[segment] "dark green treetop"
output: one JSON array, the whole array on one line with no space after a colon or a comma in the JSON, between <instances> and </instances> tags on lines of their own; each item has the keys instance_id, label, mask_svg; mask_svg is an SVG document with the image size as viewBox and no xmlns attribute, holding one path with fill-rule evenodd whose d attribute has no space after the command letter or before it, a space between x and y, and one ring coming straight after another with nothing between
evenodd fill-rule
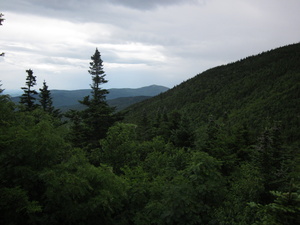
<instances>
[{"instance_id":1,"label":"dark green treetop","mask_svg":"<svg viewBox=\"0 0 300 225\"><path fill-rule=\"evenodd\" d=\"M26 80L26 87L24 87L20 88L24 90L24 94L20 97L20 103L26 106L26 110L30 111L36 108L37 105L35 103L36 98L34 96L38 94L35 90L31 89L36 85L36 76L33 76L33 71L30 69L25 71L28 73Z\"/></svg>"},{"instance_id":2,"label":"dark green treetop","mask_svg":"<svg viewBox=\"0 0 300 225\"><path fill-rule=\"evenodd\" d=\"M109 92L105 89L101 89L101 85L107 82L103 68L100 52L96 48L94 55L91 56L90 66L88 71L92 78L93 83L91 85L92 90L91 92L92 96L86 96L80 103L86 106L85 110L78 112L71 112L66 116L70 117L73 122L73 143L79 147L83 145L90 146L89 148L99 147L99 140L104 138L109 127L114 123L116 119L114 115L114 108L110 107L106 101L106 94Z\"/></svg>"},{"instance_id":3,"label":"dark green treetop","mask_svg":"<svg viewBox=\"0 0 300 225\"><path fill-rule=\"evenodd\" d=\"M52 106L52 100L50 90L48 90L48 87L45 81L43 83L43 87L39 89L40 91L40 95L39 93L40 100L39 100L44 111L48 111L51 110Z\"/></svg>"},{"instance_id":4,"label":"dark green treetop","mask_svg":"<svg viewBox=\"0 0 300 225\"><path fill-rule=\"evenodd\" d=\"M43 87L38 90L40 90L39 99L40 97L39 101L44 111L57 117L58 115L58 118L60 114L59 110L54 108L52 99L50 89L49 91L48 87L45 80L43 83Z\"/></svg>"},{"instance_id":5,"label":"dark green treetop","mask_svg":"<svg viewBox=\"0 0 300 225\"><path fill-rule=\"evenodd\" d=\"M90 70L87 71L91 74L93 83L91 84L92 92L92 100L93 104L97 104L96 105L104 101L105 101L105 95L109 93L108 92L106 89L102 89L100 86L103 84L108 82L105 78L106 75L103 69L103 62L101 58L101 55L97 48L96 49L94 55L92 56L91 57L92 62L90 62Z\"/></svg>"}]
</instances>

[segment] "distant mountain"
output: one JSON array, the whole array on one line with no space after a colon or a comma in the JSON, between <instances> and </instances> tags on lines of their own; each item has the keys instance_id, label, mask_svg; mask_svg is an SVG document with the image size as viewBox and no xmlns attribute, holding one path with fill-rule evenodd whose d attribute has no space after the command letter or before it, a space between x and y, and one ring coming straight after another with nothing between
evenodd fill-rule
<instances>
[{"instance_id":1,"label":"distant mountain","mask_svg":"<svg viewBox=\"0 0 300 225\"><path fill-rule=\"evenodd\" d=\"M155 85L148 86L139 88L116 88L108 89L109 93L106 97L109 104L118 108L119 109L123 109L131 104L136 103L143 100L154 96L164 92L168 90L169 88L163 86ZM87 95L91 95L91 89L82 89L80 90L51 90L51 95L53 99L53 104L56 108L60 108L64 110L64 111L70 108L75 109L80 109L83 107L77 102ZM12 97L13 102L19 102L19 96L17 97Z\"/></svg>"},{"instance_id":2,"label":"distant mountain","mask_svg":"<svg viewBox=\"0 0 300 225\"><path fill-rule=\"evenodd\" d=\"M169 88L162 86L154 85L150 85L152 86L148 86L140 88L132 89L134 88L125 88L117 89L119 88L107 89L109 90L109 94L108 94L106 99L108 100L113 99L126 97L141 96L155 96L168 90L169 90Z\"/></svg>"},{"instance_id":3,"label":"distant mountain","mask_svg":"<svg viewBox=\"0 0 300 225\"><path fill-rule=\"evenodd\" d=\"M207 124L210 118L221 121L226 120L227 129L246 126L250 128L253 133L259 132L271 123L277 122L281 123L285 138L290 142L296 142L300 140L300 116L299 118L300 106L300 43L298 43L262 53L258 55L245 58L236 62L210 69L188 80L160 95L133 105L126 109L126 121L132 123L138 123L146 112L149 119L157 118L157 112L169 113L173 111L178 111L182 113L192 121L196 129Z\"/></svg>"},{"instance_id":4,"label":"distant mountain","mask_svg":"<svg viewBox=\"0 0 300 225\"><path fill-rule=\"evenodd\" d=\"M142 101L148 99L152 97L150 96L134 96L132 97L125 97L107 100L107 102L110 106L115 107L116 107L116 110L119 111L123 110L131 105ZM77 103L78 104L71 105L59 106L58 108L63 112L65 112L72 109L73 110L82 110L86 107L84 105Z\"/></svg>"},{"instance_id":5,"label":"distant mountain","mask_svg":"<svg viewBox=\"0 0 300 225\"><path fill-rule=\"evenodd\" d=\"M16 89L4 89L3 95L4 94L6 94L12 97L16 97L22 95L23 91L22 89L14 90Z\"/></svg>"}]
</instances>

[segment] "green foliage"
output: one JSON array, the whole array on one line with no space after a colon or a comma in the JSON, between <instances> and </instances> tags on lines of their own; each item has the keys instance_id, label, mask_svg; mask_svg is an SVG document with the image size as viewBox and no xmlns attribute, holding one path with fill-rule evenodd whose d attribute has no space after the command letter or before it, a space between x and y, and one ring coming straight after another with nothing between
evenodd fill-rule
<instances>
[{"instance_id":1,"label":"green foliage","mask_svg":"<svg viewBox=\"0 0 300 225\"><path fill-rule=\"evenodd\" d=\"M59 110L54 108L53 104L50 90L48 90L48 87L45 81L43 82L43 86L40 90L39 88L40 92L39 97L40 97L39 101L43 110L46 112L47 112L54 116L59 118L61 117L60 112Z\"/></svg>"},{"instance_id":2,"label":"green foliage","mask_svg":"<svg viewBox=\"0 0 300 225\"><path fill-rule=\"evenodd\" d=\"M194 153L189 164L184 170L174 171L172 177L162 175L158 175L149 183L149 187L146 189L150 198L150 199L144 206L140 213L137 214L137 224L208 224L212 219L213 208L221 199L222 192L214 191L222 186L222 179L218 169L221 164L211 157L204 153Z\"/></svg>"},{"instance_id":3,"label":"green foliage","mask_svg":"<svg viewBox=\"0 0 300 225\"><path fill-rule=\"evenodd\" d=\"M15 108L14 104L11 102L9 96L5 95L0 95L0 130L5 128L6 127L10 125L10 121L13 116L13 112Z\"/></svg>"},{"instance_id":4,"label":"green foliage","mask_svg":"<svg viewBox=\"0 0 300 225\"><path fill-rule=\"evenodd\" d=\"M35 109L37 106L35 103L36 98L34 96L38 94L35 90L32 90L32 89L36 84L36 76L33 76L33 72L31 69L27 70L26 69L27 74L28 74L26 78L26 87L24 87L20 88L24 90L24 94L20 97L20 103L24 105L26 110L30 111Z\"/></svg>"},{"instance_id":5,"label":"green foliage","mask_svg":"<svg viewBox=\"0 0 300 225\"><path fill-rule=\"evenodd\" d=\"M93 85L91 85L92 91L91 90L92 96L90 100L90 96L86 96L80 103L87 107L80 112L70 111L67 115L71 120L74 124L72 128L73 132L71 138L71 139L76 147L82 147L82 144L90 150L99 147L99 140L104 138L110 126L117 120L117 116L113 114L115 110L107 104L106 99L107 90L101 88L100 85L106 83L105 76L103 69L101 56L97 48L95 52L91 58L93 62L90 62L90 68L89 72L92 76Z\"/></svg>"},{"instance_id":6,"label":"green foliage","mask_svg":"<svg viewBox=\"0 0 300 225\"><path fill-rule=\"evenodd\" d=\"M299 187L294 186L291 182L291 189L287 192L271 191L271 193L275 198L274 202L272 202L266 205L258 204L252 202L248 204L252 207L257 208L257 219L254 225L265 225L269 224L274 225L279 225L283 224L290 225L299 224L300 220L300 200Z\"/></svg>"},{"instance_id":7,"label":"green foliage","mask_svg":"<svg viewBox=\"0 0 300 225\"><path fill-rule=\"evenodd\" d=\"M30 223L31 217L34 217L34 214L37 213L41 212L42 210L41 206L35 201L29 201L29 199L28 195L25 190L19 187L14 187L10 188L2 187L0 190L1 195L0 196L0 223L3 224L21 224L25 222L23 219L27 217Z\"/></svg>"},{"instance_id":8,"label":"green foliage","mask_svg":"<svg viewBox=\"0 0 300 225\"><path fill-rule=\"evenodd\" d=\"M2 126L0 126L0 177L1 181L0 188L3 192L3 203L0 210L5 221L12 221L12 224L19 224L21 220L23 224L34 223L37 219L37 215L42 211L43 207L41 201L43 192L45 187L39 176L44 169L50 168L64 158L68 150L68 146L63 139L64 135L64 131L54 126L52 117L39 110L35 110L30 112L25 112L15 111L10 102L1 102L1 114ZM14 215L12 219L3 215Z\"/></svg>"},{"instance_id":9,"label":"green foliage","mask_svg":"<svg viewBox=\"0 0 300 225\"><path fill-rule=\"evenodd\" d=\"M254 157L260 169L264 179L265 194L263 196L265 203L270 201L271 196L269 194L270 191L275 190L282 190L286 189L286 185L288 184L288 180L291 178L289 174L294 170L293 166L289 163L294 160L290 160L296 156L297 156L288 151L289 150L282 145L282 138L281 129L280 125L276 124L268 128L267 127L259 137L258 142L255 147L256 153Z\"/></svg>"},{"instance_id":10,"label":"green foliage","mask_svg":"<svg viewBox=\"0 0 300 225\"><path fill-rule=\"evenodd\" d=\"M7 95L0 95L0 224L7 224L145 224L161 225L170 224L218 224L223 225L298 224L300 219L299 182L300 167L299 142L296 128L299 123L297 101L299 89L296 82L299 76L299 44L297 44L245 59L233 64L212 69L176 87L169 92L140 104L142 108L133 107L136 112L128 112L126 121L135 116L133 123L114 123L117 117L105 101L105 91L98 86L105 81L100 54L97 49L92 58L90 72L93 82L91 100L88 95L82 102L87 108L82 111L73 111L68 114L72 120L71 124L60 124L53 114L46 110L51 108L51 97L46 83L41 91L42 107L18 111ZM257 82L264 78L266 82Z\"/></svg>"},{"instance_id":11,"label":"green foliage","mask_svg":"<svg viewBox=\"0 0 300 225\"><path fill-rule=\"evenodd\" d=\"M248 162L239 166L236 170L227 181L226 191L224 193L224 200L221 205L219 209L215 210L215 216L220 224L237 225L246 225L250 224L254 221L255 215L254 211L247 203L251 201L260 201L260 196L264 191L263 178L258 167Z\"/></svg>"},{"instance_id":12,"label":"green foliage","mask_svg":"<svg viewBox=\"0 0 300 225\"><path fill-rule=\"evenodd\" d=\"M91 160L96 160L100 163L104 163L109 165L113 167L115 173L120 175L121 169L125 166L133 166L138 164L138 160L137 145L136 141L137 137L136 130L136 126L131 124L116 123L117 124L109 128L106 138L100 141L101 149L95 149L91 155Z\"/></svg>"},{"instance_id":13,"label":"green foliage","mask_svg":"<svg viewBox=\"0 0 300 225\"><path fill-rule=\"evenodd\" d=\"M163 137L167 142L171 142L174 146L179 147L186 147L186 148L194 146L195 139L194 134L192 127L192 123L187 115L183 115L176 111L172 112L168 114L165 112L162 113L158 112L156 118L152 120L148 118L147 113L143 110L143 115L141 119L138 124L138 130L140 134L140 140L149 140L157 136Z\"/></svg>"},{"instance_id":14,"label":"green foliage","mask_svg":"<svg viewBox=\"0 0 300 225\"><path fill-rule=\"evenodd\" d=\"M100 53L96 47L96 49L94 55L92 56L91 57L92 62L90 62L90 69L88 72L91 74L93 83L92 84L91 86L92 90L92 100L93 104L97 105L105 100L105 95L109 92L105 89L101 89L100 86L101 85L105 83L107 83L107 81L105 78L105 73L103 70L103 64L102 66L103 61L102 61Z\"/></svg>"},{"instance_id":15,"label":"green foliage","mask_svg":"<svg viewBox=\"0 0 300 225\"><path fill-rule=\"evenodd\" d=\"M122 201L126 195L126 185L122 179L113 174L112 169L105 166L96 167L90 164L84 153L81 149L72 149L65 139L67 132L64 126L56 126L52 116L40 109L29 112L14 111L10 106L9 102L0 102L1 118L4 126L0 126L0 188L1 192L0 219L3 224L84 224L98 224L100 220L104 224L111 224L115 214L121 209Z\"/></svg>"},{"instance_id":16,"label":"green foliage","mask_svg":"<svg viewBox=\"0 0 300 225\"><path fill-rule=\"evenodd\" d=\"M141 155L140 159L144 159L142 164L144 169L153 177L161 175L165 176L169 178L176 176L177 171L183 170L187 165L190 160L191 156L185 149L181 149L177 148L170 143L166 143L162 137L157 137L152 140L142 143L139 148Z\"/></svg>"},{"instance_id":17,"label":"green foliage","mask_svg":"<svg viewBox=\"0 0 300 225\"><path fill-rule=\"evenodd\" d=\"M100 220L102 224L111 224L112 215L120 208L122 200L125 196L125 185L123 181L112 173L111 169L105 166L95 167L89 163L81 150L75 150L70 158L50 170L48 170L41 174L41 179L46 183L46 189L44 194L45 202L44 213L48 216L45 218L48 224L86 224L87 220L89 224L98 224Z\"/></svg>"},{"instance_id":18,"label":"green foliage","mask_svg":"<svg viewBox=\"0 0 300 225\"><path fill-rule=\"evenodd\" d=\"M297 128L299 127L299 117L295 116L300 109L298 104L300 74L299 62L300 58L300 44L298 43L273 50L226 65L217 67L206 71L188 80L166 92L160 95L129 107L125 118L126 122L138 124L142 117L143 111L147 112L148 121L154 120L159 112L163 111L169 113L173 111L177 111L188 114L190 120L196 128L204 126L210 114L217 122L221 119L227 118L227 125L230 130L242 124L246 126L251 134L258 136L262 128L266 126L268 121L281 121L283 125L284 142L293 143L297 142L300 138Z\"/></svg>"},{"instance_id":19,"label":"green foliage","mask_svg":"<svg viewBox=\"0 0 300 225\"><path fill-rule=\"evenodd\" d=\"M259 224L299 224L294 202L298 201L294 190L289 200L285 199L289 192L289 179L299 180L299 128L298 106L300 66L298 62L300 58L299 52L300 44L294 44L244 59L234 63L214 68L205 72L158 96L132 106L126 110L125 121L137 124L140 144L143 154L138 169L143 175L140 182L149 183L143 194L143 204L138 206L143 210L135 210L135 224ZM208 167L196 167L211 164L215 170L206 177L205 171ZM196 204L193 200L206 199L205 196L211 196L212 201ZM196 164L198 156L209 161ZM256 202L258 208L250 207L249 202ZM200 175L196 176L190 171L198 171ZM276 201L270 193L277 193ZM286 208L287 201L294 206ZM130 174L127 169L125 175Z\"/></svg>"}]
</instances>

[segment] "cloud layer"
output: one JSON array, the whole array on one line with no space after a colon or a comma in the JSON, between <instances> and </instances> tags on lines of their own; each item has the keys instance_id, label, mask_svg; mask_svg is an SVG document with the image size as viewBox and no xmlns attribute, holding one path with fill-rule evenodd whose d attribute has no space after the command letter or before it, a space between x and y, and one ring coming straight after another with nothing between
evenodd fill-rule
<instances>
[{"instance_id":1,"label":"cloud layer","mask_svg":"<svg viewBox=\"0 0 300 225\"><path fill-rule=\"evenodd\" d=\"M1 51L5 51L6 56L0 59L0 78L5 89L17 89L24 85L26 76L25 70L31 68L38 79L38 84L42 85L44 78L51 89L70 89L89 88L91 79L87 71L91 56L97 47L101 53L109 83L105 87L138 87L153 84L159 84L171 87L211 67L241 59L241 58L284 45L299 42L300 38L299 22L300 18L298 11L300 7L300 1L296 0L283 1L279 0L254 0L250 1L242 0L155 0L151 1L131 0L89 0L85 1L73 0L60 1L62 0L11 0L2 2L2 9L6 20L0 28L1 34L0 43Z\"/></svg>"}]
</instances>

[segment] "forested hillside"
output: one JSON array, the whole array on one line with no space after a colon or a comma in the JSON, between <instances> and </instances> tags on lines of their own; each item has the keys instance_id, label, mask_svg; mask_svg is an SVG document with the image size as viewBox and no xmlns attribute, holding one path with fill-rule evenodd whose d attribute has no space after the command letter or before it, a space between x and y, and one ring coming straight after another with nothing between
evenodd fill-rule
<instances>
[{"instance_id":1,"label":"forested hillside","mask_svg":"<svg viewBox=\"0 0 300 225\"><path fill-rule=\"evenodd\" d=\"M280 123L285 133L289 143L299 141L300 138L298 130L300 124L299 115L300 108L299 104L300 88L300 44L293 44L243 59L234 63L217 67L206 71L160 95L132 106L127 109L126 121L135 122L143 120L142 117L146 116L152 119L160 115L174 111L178 111L191 121L196 128L205 124L212 118L215 120L226 120L226 126L232 128L243 125L248 127L256 134L262 129L275 121Z\"/></svg>"},{"instance_id":2,"label":"forested hillside","mask_svg":"<svg viewBox=\"0 0 300 225\"><path fill-rule=\"evenodd\" d=\"M300 44L294 44L244 59L237 62L208 70L162 94L132 106L120 113L116 113L106 100L107 90L101 87L106 81L100 53L97 48L92 57L88 72L92 78L91 93L80 101L85 110L72 110L66 113L67 122L61 120L61 114L52 104L51 92L45 82L39 94L39 103L36 102L35 77L32 70L27 70L26 84L19 104L13 103L0 87L0 224L68 224L143 225L147 224L160 225L292 225L300 224L300 152L299 148Z\"/></svg>"}]
</instances>

